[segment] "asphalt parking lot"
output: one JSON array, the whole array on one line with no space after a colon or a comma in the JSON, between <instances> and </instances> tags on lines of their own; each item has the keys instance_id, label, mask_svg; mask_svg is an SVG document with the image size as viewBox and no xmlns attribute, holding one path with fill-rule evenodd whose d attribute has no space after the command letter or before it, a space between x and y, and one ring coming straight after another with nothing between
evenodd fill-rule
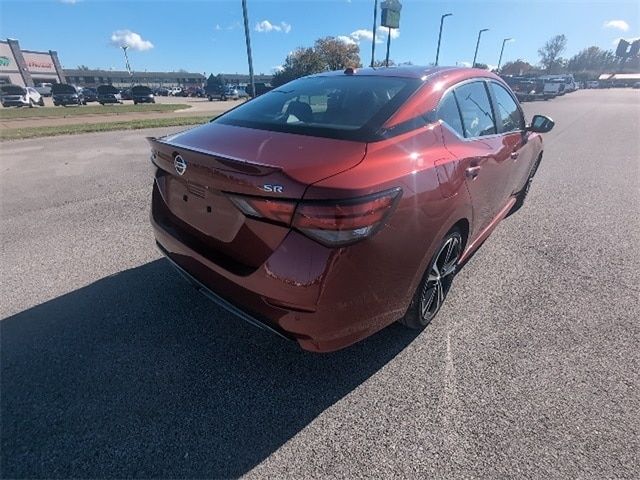
<instances>
[{"instance_id":1,"label":"asphalt parking lot","mask_svg":"<svg viewBox=\"0 0 640 480\"><path fill-rule=\"evenodd\" d=\"M640 279L640 90L581 90L551 101L524 104L528 114L543 113L555 118L556 128L546 136L546 153L525 208L502 224L458 276L447 302L434 322L419 336L396 325L349 349L326 355L309 354L232 317L192 290L156 252L148 220L151 182L146 136L178 130L115 132L0 143L2 258L0 321L1 344L2 478L135 477L190 478L200 477L307 478L347 477L640 478Z\"/></svg>"}]
</instances>

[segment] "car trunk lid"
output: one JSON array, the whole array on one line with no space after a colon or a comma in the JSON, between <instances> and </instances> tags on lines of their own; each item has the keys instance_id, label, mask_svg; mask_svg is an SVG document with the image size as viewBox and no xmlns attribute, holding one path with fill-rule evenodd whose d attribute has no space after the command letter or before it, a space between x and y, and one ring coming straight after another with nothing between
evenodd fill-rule
<instances>
[{"instance_id":1,"label":"car trunk lid","mask_svg":"<svg viewBox=\"0 0 640 480\"><path fill-rule=\"evenodd\" d=\"M154 203L154 209L166 210L164 218L179 235L186 235L182 240L201 253L223 256L220 262L241 267L257 268L281 242L289 231L289 224L264 221L246 215L232 202L235 197L260 197L293 203L302 198L308 185L357 165L364 157L366 144L355 142L291 134L217 124L207 124L191 130L167 137L149 139L152 149L152 159L159 170L156 176L156 187L165 205Z\"/></svg>"}]
</instances>

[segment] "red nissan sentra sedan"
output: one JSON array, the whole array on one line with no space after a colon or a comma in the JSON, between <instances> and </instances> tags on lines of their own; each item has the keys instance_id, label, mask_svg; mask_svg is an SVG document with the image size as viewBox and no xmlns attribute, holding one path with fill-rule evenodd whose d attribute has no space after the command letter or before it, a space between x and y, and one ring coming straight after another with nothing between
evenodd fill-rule
<instances>
[{"instance_id":1,"label":"red nissan sentra sedan","mask_svg":"<svg viewBox=\"0 0 640 480\"><path fill-rule=\"evenodd\" d=\"M542 156L542 134L553 127L553 120L536 114L528 125L513 91L496 75L477 69L412 67L352 70L323 73L293 81L228 112L209 123L175 135L149 139L155 168L151 218L158 246L174 266L210 298L247 321L298 342L305 350L328 351L344 348L398 320L410 328L423 328L433 319L445 299L457 269L489 235L501 220L521 207Z\"/></svg>"}]
</instances>

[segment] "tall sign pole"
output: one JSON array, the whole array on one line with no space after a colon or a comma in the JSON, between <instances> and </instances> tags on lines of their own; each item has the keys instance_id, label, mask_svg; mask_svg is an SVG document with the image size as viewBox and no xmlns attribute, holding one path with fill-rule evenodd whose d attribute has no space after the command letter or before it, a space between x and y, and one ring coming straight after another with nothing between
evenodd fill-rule
<instances>
[{"instance_id":1,"label":"tall sign pole","mask_svg":"<svg viewBox=\"0 0 640 480\"><path fill-rule=\"evenodd\" d=\"M402 6L400 0L384 0L381 4L382 13L381 16L381 26L388 28L387 43L387 47L385 65L389 67L389 58L391 38L392 29L399 29L400 13Z\"/></svg>"},{"instance_id":2,"label":"tall sign pole","mask_svg":"<svg viewBox=\"0 0 640 480\"><path fill-rule=\"evenodd\" d=\"M372 33L373 31L372 46L371 62L370 66L373 67L375 62L375 46L376 40L377 16L378 4L378 0L375 0L374 5L373 26Z\"/></svg>"},{"instance_id":3,"label":"tall sign pole","mask_svg":"<svg viewBox=\"0 0 640 480\"><path fill-rule=\"evenodd\" d=\"M244 21L245 36L247 53L249 68L249 72L251 92L252 97L255 98L256 94L255 89L254 75L252 57L250 38L249 27L248 15L247 10L246 0L242 0L242 4Z\"/></svg>"}]
</instances>

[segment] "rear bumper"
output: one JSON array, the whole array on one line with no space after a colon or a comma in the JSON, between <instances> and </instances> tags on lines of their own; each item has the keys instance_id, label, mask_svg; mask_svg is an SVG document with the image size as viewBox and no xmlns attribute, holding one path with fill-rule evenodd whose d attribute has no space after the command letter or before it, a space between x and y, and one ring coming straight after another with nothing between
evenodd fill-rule
<instances>
[{"instance_id":1,"label":"rear bumper","mask_svg":"<svg viewBox=\"0 0 640 480\"><path fill-rule=\"evenodd\" d=\"M204 294L242 319L287 339L296 340L304 350L327 352L344 348L376 332L402 316L408 305L395 292L405 290L398 284L378 283L384 262L371 262L372 255L367 253L359 260L359 254L353 251L327 248L294 231L290 232L262 265L250 271L230 271L211 259L208 253L197 250L163 218L162 205L164 201L155 196L151 215L151 222L157 244L164 255Z\"/></svg>"},{"instance_id":2,"label":"rear bumper","mask_svg":"<svg viewBox=\"0 0 640 480\"><path fill-rule=\"evenodd\" d=\"M292 340L292 338L284 332L269 325L268 321L256 317L246 312L237 306L226 300L211 290L172 259L169 253L157 242L158 248L165 256L174 268L201 293L220 306L231 313L253 325L259 328L270 332L286 340Z\"/></svg>"},{"instance_id":3,"label":"rear bumper","mask_svg":"<svg viewBox=\"0 0 640 480\"><path fill-rule=\"evenodd\" d=\"M16 106L28 106L29 102L28 101L16 100L3 100L1 104L5 107Z\"/></svg>"},{"instance_id":4,"label":"rear bumper","mask_svg":"<svg viewBox=\"0 0 640 480\"><path fill-rule=\"evenodd\" d=\"M54 97L53 100L54 103L60 105L76 105L80 103L80 100L76 98L77 99L67 98L58 98Z\"/></svg>"}]
</instances>

